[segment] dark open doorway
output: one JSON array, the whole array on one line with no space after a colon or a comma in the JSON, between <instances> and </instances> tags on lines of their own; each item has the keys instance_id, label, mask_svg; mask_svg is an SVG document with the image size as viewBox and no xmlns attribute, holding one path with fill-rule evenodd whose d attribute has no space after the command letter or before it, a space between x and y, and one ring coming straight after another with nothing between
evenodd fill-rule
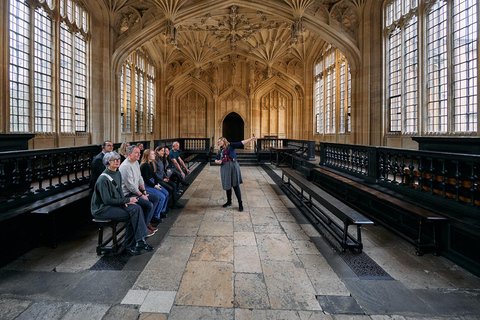
<instances>
[{"instance_id":1,"label":"dark open doorway","mask_svg":"<svg viewBox=\"0 0 480 320\"><path fill-rule=\"evenodd\" d=\"M226 116L223 122L223 129L222 133L225 138L230 142L236 142L244 140L244 122L240 115L234 112L232 112ZM243 150L243 145L242 148Z\"/></svg>"}]
</instances>

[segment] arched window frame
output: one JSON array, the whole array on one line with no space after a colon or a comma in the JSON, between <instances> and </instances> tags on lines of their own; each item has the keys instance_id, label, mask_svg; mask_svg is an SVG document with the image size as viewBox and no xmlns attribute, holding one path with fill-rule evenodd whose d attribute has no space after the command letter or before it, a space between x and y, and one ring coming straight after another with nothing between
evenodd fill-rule
<instances>
[{"instance_id":1,"label":"arched window frame","mask_svg":"<svg viewBox=\"0 0 480 320\"><path fill-rule=\"evenodd\" d=\"M323 49L318 60L314 68L314 114L316 134L348 134L351 130L351 87L352 83L350 69L347 60L343 54L332 46L330 45Z\"/></svg>"}]
</instances>

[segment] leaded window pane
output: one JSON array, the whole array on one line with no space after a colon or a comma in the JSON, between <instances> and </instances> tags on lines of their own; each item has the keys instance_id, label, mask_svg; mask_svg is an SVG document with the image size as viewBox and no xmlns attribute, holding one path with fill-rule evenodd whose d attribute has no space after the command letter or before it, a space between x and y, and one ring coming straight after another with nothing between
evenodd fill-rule
<instances>
[{"instance_id":1,"label":"leaded window pane","mask_svg":"<svg viewBox=\"0 0 480 320\"><path fill-rule=\"evenodd\" d=\"M453 92L454 110L454 130L461 132L469 132L476 131L477 127L477 41L478 37L477 28L477 19L476 0L456 0L453 5L453 66L454 88Z\"/></svg>"},{"instance_id":2,"label":"leaded window pane","mask_svg":"<svg viewBox=\"0 0 480 320\"><path fill-rule=\"evenodd\" d=\"M388 49L388 55L389 59L388 66L388 90L389 112L390 131L401 131L401 115L402 111L401 86L401 30L397 26L389 36Z\"/></svg>"},{"instance_id":3,"label":"leaded window pane","mask_svg":"<svg viewBox=\"0 0 480 320\"><path fill-rule=\"evenodd\" d=\"M404 56L404 91L405 117L404 126L405 124L404 132L410 133L414 133L418 131L417 127L418 107L418 36L417 31L418 25L416 16L413 15L405 29Z\"/></svg>"},{"instance_id":4,"label":"leaded window pane","mask_svg":"<svg viewBox=\"0 0 480 320\"><path fill-rule=\"evenodd\" d=\"M63 22L60 29L60 114L61 132L73 132L73 55L72 34Z\"/></svg>"},{"instance_id":5,"label":"leaded window pane","mask_svg":"<svg viewBox=\"0 0 480 320\"><path fill-rule=\"evenodd\" d=\"M447 132L447 102L448 96L447 83L448 85L447 70L448 65L447 56L447 3L442 1L437 1L428 15L427 20L428 25L427 30L427 48L428 62L427 77L428 105L427 109L428 129L431 132Z\"/></svg>"},{"instance_id":6,"label":"leaded window pane","mask_svg":"<svg viewBox=\"0 0 480 320\"><path fill-rule=\"evenodd\" d=\"M10 80L10 131L15 132L30 132L30 110L29 104L30 96L29 74L30 50L30 8L24 1L10 0L10 28L9 32L10 40L10 72L9 76Z\"/></svg>"},{"instance_id":7,"label":"leaded window pane","mask_svg":"<svg viewBox=\"0 0 480 320\"><path fill-rule=\"evenodd\" d=\"M53 45L52 40L52 21L43 8L36 8L34 16L34 63L35 95L34 99L35 103L35 132L53 132L52 122L53 120L52 105L52 49Z\"/></svg>"}]
</instances>

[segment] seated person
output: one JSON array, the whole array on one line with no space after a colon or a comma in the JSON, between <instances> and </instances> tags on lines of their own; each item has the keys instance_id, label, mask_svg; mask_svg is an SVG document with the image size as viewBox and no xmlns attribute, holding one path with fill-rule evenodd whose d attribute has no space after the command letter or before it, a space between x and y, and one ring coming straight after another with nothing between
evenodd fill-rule
<instances>
[{"instance_id":1,"label":"seated person","mask_svg":"<svg viewBox=\"0 0 480 320\"><path fill-rule=\"evenodd\" d=\"M132 145L126 148L127 159L120 164L119 170L122 176L122 185L121 187L124 194L129 197L134 196L138 197L138 203L142 208L146 219L147 227L150 231L150 234L155 233L158 229L152 226L150 222L159 203L159 198L155 193L147 194L145 187L144 181L141 175L140 168L138 161L140 158L140 150L136 145Z\"/></svg>"},{"instance_id":2,"label":"seated person","mask_svg":"<svg viewBox=\"0 0 480 320\"><path fill-rule=\"evenodd\" d=\"M131 145L130 144L129 142L123 142L120 146L118 150L118 152L120 155L121 159L121 163L123 163L126 158L126 148Z\"/></svg>"},{"instance_id":3,"label":"seated person","mask_svg":"<svg viewBox=\"0 0 480 320\"><path fill-rule=\"evenodd\" d=\"M144 181L147 192L151 194L154 193L159 197L160 201L158 206L156 210L153 215L154 219L159 220L162 218L166 217L166 213L168 202L168 198L169 194L166 189L162 188L156 175L155 174L156 166L154 161L155 159L155 155L154 150L146 149L141 160L140 167L141 174Z\"/></svg>"},{"instance_id":4,"label":"seated person","mask_svg":"<svg viewBox=\"0 0 480 320\"><path fill-rule=\"evenodd\" d=\"M185 173L189 175L190 171L186 166L184 162L179 155L179 143L180 142L176 141L172 144L172 148L170 152L170 158L172 162L175 166L178 171L181 172L182 178L182 179L185 178Z\"/></svg>"},{"instance_id":5,"label":"seated person","mask_svg":"<svg viewBox=\"0 0 480 320\"><path fill-rule=\"evenodd\" d=\"M122 181L121 175L117 169L120 165L120 155L115 152L109 152L104 156L103 161L107 166L103 173L98 178L93 191L91 203L91 211L93 216L98 219L109 219L126 222L125 241L125 247L128 252L133 255L138 255L146 252L150 252L155 249L146 243L145 238L149 235L144 214L141 207L137 203L137 197L125 197L121 189Z\"/></svg>"},{"instance_id":6,"label":"seated person","mask_svg":"<svg viewBox=\"0 0 480 320\"><path fill-rule=\"evenodd\" d=\"M168 147L164 147L165 154L163 158L164 166L166 172L170 179L171 180L177 184L177 188L180 195L183 191L180 185L184 186L188 186L189 185L182 177L183 172L179 171L175 166L171 160L170 162L170 153Z\"/></svg>"},{"instance_id":7,"label":"seated person","mask_svg":"<svg viewBox=\"0 0 480 320\"><path fill-rule=\"evenodd\" d=\"M90 189L92 189L93 191L97 178L102 174L106 167L104 163L103 162L103 158L106 153L113 151L113 144L111 141L107 140L102 143L102 151L97 155L93 158L91 165L90 185Z\"/></svg>"},{"instance_id":8,"label":"seated person","mask_svg":"<svg viewBox=\"0 0 480 320\"><path fill-rule=\"evenodd\" d=\"M179 195L182 192L178 192L178 188L176 183L171 180L164 165L163 158L165 154L165 149L158 146L155 150L155 157L156 155L155 164L156 168L155 173L160 184L163 187L168 191L171 197L171 209L180 208L184 207L178 203Z\"/></svg>"}]
</instances>

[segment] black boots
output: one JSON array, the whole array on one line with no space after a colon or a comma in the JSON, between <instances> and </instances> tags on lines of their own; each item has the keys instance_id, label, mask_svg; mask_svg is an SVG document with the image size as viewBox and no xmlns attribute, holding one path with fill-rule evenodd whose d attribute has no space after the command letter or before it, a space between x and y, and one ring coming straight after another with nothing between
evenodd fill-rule
<instances>
[{"instance_id":1,"label":"black boots","mask_svg":"<svg viewBox=\"0 0 480 320\"><path fill-rule=\"evenodd\" d=\"M221 207L225 207L223 208L227 207L232 206L232 202L230 198L228 201L227 199L227 202Z\"/></svg>"},{"instance_id":2,"label":"black boots","mask_svg":"<svg viewBox=\"0 0 480 320\"><path fill-rule=\"evenodd\" d=\"M242 212L243 212L244 208L243 207L243 202L241 201L239 201L239 211Z\"/></svg>"}]
</instances>

